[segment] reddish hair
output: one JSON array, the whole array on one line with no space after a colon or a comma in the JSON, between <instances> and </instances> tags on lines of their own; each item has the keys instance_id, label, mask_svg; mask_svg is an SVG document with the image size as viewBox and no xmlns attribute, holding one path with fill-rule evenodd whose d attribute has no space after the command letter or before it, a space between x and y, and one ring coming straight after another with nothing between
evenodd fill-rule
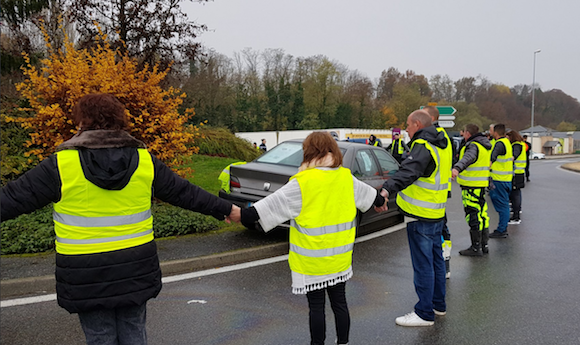
<instances>
[{"instance_id":1,"label":"reddish hair","mask_svg":"<svg viewBox=\"0 0 580 345\"><path fill-rule=\"evenodd\" d=\"M303 143L303 164L322 159L329 153L332 155L334 163L331 167L339 167L342 163L342 154L336 142L328 132L319 131L315 131L306 138Z\"/></svg>"},{"instance_id":2,"label":"reddish hair","mask_svg":"<svg viewBox=\"0 0 580 345\"><path fill-rule=\"evenodd\" d=\"M128 122L125 113L126 108L116 97L110 94L104 94L96 93L86 95L80 98L72 110L73 119L77 125L81 125L81 131L102 129L105 130L126 130L128 127Z\"/></svg>"},{"instance_id":3,"label":"reddish hair","mask_svg":"<svg viewBox=\"0 0 580 345\"><path fill-rule=\"evenodd\" d=\"M512 143L515 142L524 141L523 137L516 131L510 131L506 133L506 135Z\"/></svg>"}]
</instances>

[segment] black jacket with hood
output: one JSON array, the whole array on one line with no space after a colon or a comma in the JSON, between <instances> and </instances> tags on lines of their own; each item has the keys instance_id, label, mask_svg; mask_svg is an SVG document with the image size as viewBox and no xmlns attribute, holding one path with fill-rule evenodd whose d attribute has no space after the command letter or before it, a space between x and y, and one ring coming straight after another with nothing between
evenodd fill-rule
<instances>
[{"instance_id":1,"label":"black jacket with hood","mask_svg":"<svg viewBox=\"0 0 580 345\"><path fill-rule=\"evenodd\" d=\"M465 150L463 156L453 167L460 172L464 170L473 163L477 161L479 152L478 146L474 144L476 142L482 145L486 150L491 150L492 146L489 140L483 133L478 133L473 135L466 141L465 145ZM474 188L462 186L462 189L469 188Z\"/></svg>"},{"instance_id":2,"label":"black jacket with hood","mask_svg":"<svg viewBox=\"0 0 580 345\"><path fill-rule=\"evenodd\" d=\"M431 175L436 168L436 163L433 159L429 150L422 144L413 144L418 139L423 139L435 146L444 149L447 147L448 143L444 133L438 131L434 125L418 130L409 143L411 150L408 157L402 161L401 168L388 180L383 184L383 188L391 195L400 191L408 187L421 177L427 177ZM419 217L415 215L409 214L401 210L406 216L426 221L438 221L444 219L427 219Z\"/></svg>"},{"instance_id":3,"label":"black jacket with hood","mask_svg":"<svg viewBox=\"0 0 580 345\"><path fill-rule=\"evenodd\" d=\"M57 297L59 305L72 313L128 306L140 305L157 296L161 288L161 274L155 240L142 245L110 252L81 255L70 255L56 254L56 267ZM138 148L145 148L144 144L123 131L93 130L79 133L75 137L59 146L56 150L73 149L79 150L82 169L86 179L101 188L111 190L120 190L126 186L139 163ZM0 192L2 221L21 215L61 200L61 180L59 174L56 155L52 155L18 179L7 184ZM231 212L232 204L192 184L177 175L163 163L151 154L154 170L154 179L152 185L153 195L161 200L180 207L222 219Z\"/></svg>"}]
</instances>

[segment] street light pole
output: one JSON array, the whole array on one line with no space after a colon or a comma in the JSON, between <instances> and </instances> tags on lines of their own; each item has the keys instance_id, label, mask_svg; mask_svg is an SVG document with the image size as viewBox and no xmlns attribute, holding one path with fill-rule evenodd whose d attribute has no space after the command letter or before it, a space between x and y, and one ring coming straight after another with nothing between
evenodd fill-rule
<instances>
[{"instance_id":1,"label":"street light pole","mask_svg":"<svg viewBox=\"0 0 580 345\"><path fill-rule=\"evenodd\" d=\"M534 124L534 117L535 97L535 74L536 58L536 54L542 51L539 49L535 51L534 50L533 71L533 76L532 91L532 95L531 116L531 141L532 150L533 152L533 147L534 137L533 139L534 133L534 128L533 130Z\"/></svg>"}]
</instances>

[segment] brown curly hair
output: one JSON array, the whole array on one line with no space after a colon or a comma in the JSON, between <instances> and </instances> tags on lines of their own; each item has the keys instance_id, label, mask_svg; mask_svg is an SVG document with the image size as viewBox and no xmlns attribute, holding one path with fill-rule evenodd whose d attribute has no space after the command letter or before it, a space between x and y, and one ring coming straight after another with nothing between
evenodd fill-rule
<instances>
[{"instance_id":1,"label":"brown curly hair","mask_svg":"<svg viewBox=\"0 0 580 345\"><path fill-rule=\"evenodd\" d=\"M313 161L322 160L329 152L332 156L333 160L332 168L339 167L342 163L342 154L335 140L328 132L320 131L314 131L303 141L303 163L307 164Z\"/></svg>"},{"instance_id":2,"label":"brown curly hair","mask_svg":"<svg viewBox=\"0 0 580 345\"><path fill-rule=\"evenodd\" d=\"M72 110L73 119L77 125L81 126L80 131L103 129L104 130L126 130L128 127L128 121L125 112L126 108L116 97L110 94L95 93L86 95L80 98L74 106Z\"/></svg>"}]
</instances>

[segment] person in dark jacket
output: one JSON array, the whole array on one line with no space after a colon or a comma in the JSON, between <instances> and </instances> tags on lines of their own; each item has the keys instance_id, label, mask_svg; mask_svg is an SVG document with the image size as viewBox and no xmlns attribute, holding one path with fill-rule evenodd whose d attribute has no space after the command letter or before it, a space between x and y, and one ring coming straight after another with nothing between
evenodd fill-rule
<instances>
[{"instance_id":1,"label":"person in dark jacket","mask_svg":"<svg viewBox=\"0 0 580 345\"><path fill-rule=\"evenodd\" d=\"M485 197L485 190L489 187L491 146L488 138L483 134L479 132L479 127L474 124L468 124L461 133L465 141L465 145L460 148L460 159L454 166L452 170L452 178L457 180L462 190L462 200L464 208L466 222L470 228L471 245L469 248L459 251L460 255L471 256L481 256L488 253L489 219L487 211L488 207Z\"/></svg>"},{"instance_id":2,"label":"person in dark jacket","mask_svg":"<svg viewBox=\"0 0 580 345\"><path fill-rule=\"evenodd\" d=\"M520 217L522 198L521 189L525 187L525 170L529 161L525 160L527 155L525 142L522 136L516 131L510 131L506 133L506 137L511 141L514 161L514 173L512 181L512 189L509 197L512 208L512 215L508 223L510 225L517 225L521 223Z\"/></svg>"},{"instance_id":3,"label":"person in dark jacket","mask_svg":"<svg viewBox=\"0 0 580 345\"><path fill-rule=\"evenodd\" d=\"M525 172L526 182L530 182L530 177L529 179L530 174L529 169L530 164L529 157L530 159L531 143L527 141L528 136L527 135L523 135L523 139L526 146L526 165Z\"/></svg>"},{"instance_id":4,"label":"person in dark jacket","mask_svg":"<svg viewBox=\"0 0 580 345\"><path fill-rule=\"evenodd\" d=\"M448 168L451 157L443 153L448 144L444 133L440 132L433 126L430 115L425 110L417 110L409 115L407 122L407 131L412 138L410 142L411 151L408 158L403 161L400 169L382 185L381 195L386 198L397 192L396 202L402 213L415 219L407 224L407 232L414 273L414 282L419 301L412 312L395 319L397 324L403 326L433 326L435 315L442 315L446 314L445 293L445 265L442 253L441 238L447 198L447 190L451 172Z\"/></svg>"},{"instance_id":5,"label":"person in dark jacket","mask_svg":"<svg viewBox=\"0 0 580 345\"><path fill-rule=\"evenodd\" d=\"M400 133L396 132L394 133L393 134L393 139L391 143L386 149L400 164L403 160L403 157L409 152L409 148L408 146L401 137Z\"/></svg>"},{"instance_id":6,"label":"person in dark jacket","mask_svg":"<svg viewBox=\"0 0 580 345\"><path fill-rule=\"evenodd\" d=\"M72 114L79 130L75 136L57 147L56 152L20 178L7 184L0 192L2 222L53 203L56 239L56 287L58 304L71 313L77 313L88 344L146 344L146 302L157 296L161 289L161 273L152 229L151 198L155 197L174 205L229 221L240 221L240 208L207 192L175 174L172 170L147 151L145 145L125 131L128 127L124 106L111 94L90 94L81 98L73 108Z\"/></svg>"}]
</instances>

